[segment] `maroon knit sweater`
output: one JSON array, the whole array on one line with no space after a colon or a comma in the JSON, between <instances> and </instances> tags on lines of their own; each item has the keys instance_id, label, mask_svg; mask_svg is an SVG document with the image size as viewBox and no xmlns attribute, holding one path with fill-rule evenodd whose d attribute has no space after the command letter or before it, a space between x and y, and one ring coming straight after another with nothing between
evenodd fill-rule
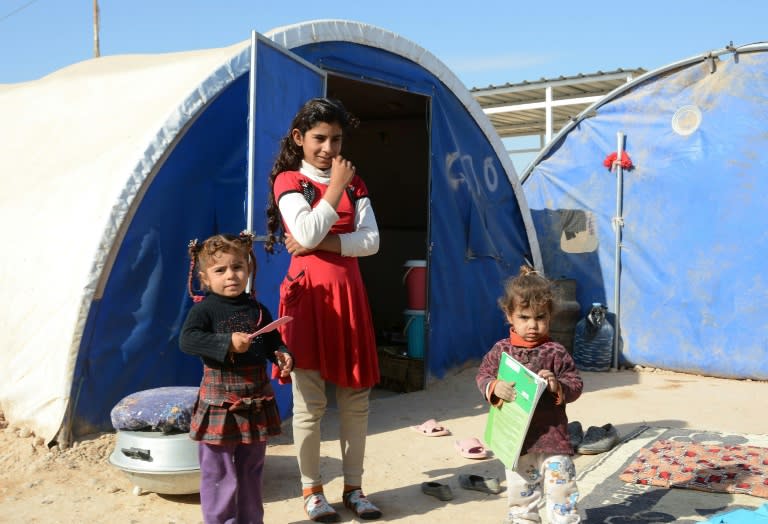
<instances>
[{"instance_id":1,"label":"maroon knit sweater","mask_svg":"<svg viewBox=\"0 0 768 524\"><path fill-rule=\"evenodd\" d=\"M479 367L476 377L476 383L484 397L490 383L497 379L502 351L508 353L531 371L537 373L543 369L552 370L562 387L564 401L557 406L555 395L545 389L536 407L520 454L536 453L573 455L574 451L570 445L567 428L568 422L565 405L579 398L583 388L583 382L572 358L565 348L557 342L549 341L532 348L512 346L511 339L507 338L497 342L484 357ZM493 395L486 399L489 403L497 404L500 400Z\"/></svg>"}]
</instances>

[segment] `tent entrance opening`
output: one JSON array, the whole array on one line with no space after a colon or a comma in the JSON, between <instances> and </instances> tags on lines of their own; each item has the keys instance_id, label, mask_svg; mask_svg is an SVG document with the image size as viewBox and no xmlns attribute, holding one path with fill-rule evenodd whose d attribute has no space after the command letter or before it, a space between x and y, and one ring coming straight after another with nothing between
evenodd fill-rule
<instances>
[{"instance_id":1,"label":"tent entrance opening","mask_svg":"<svg viewBox=\"0 0 768 524\"><path fill-rule=\"evenodd\" d=\"M377 338L382 375L381 387L399 391L411 391L424 388L424 359L407 358L408 338L407 291L403 282L407 260L427 260L429 212L428 194L430 149L429 128L430 98L419 94L329 74L327 95L341 100L347 109L360 119L360 126L345 136L342 154L352 160L368 188L380 231L380 250L376 255L360 258L359 263L370 301ZM420 321L427 317L410 315ZM424 354L428 356L428 348L424 348Z\"/></svg>"}]
</instances>

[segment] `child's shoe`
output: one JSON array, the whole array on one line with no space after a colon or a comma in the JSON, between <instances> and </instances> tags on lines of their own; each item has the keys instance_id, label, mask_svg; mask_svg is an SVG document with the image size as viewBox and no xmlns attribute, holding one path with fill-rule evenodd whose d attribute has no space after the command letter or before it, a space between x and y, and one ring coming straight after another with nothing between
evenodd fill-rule
<instances>
[{"instance_id":1,"label":"child's shoe","mask_svg":"<svg viewBox=\"0 0 768 524\"><path fill-rule=\"evenodd\" d=\"M323 493L321 492L311 494L305 498L304 503L305 511L309 519L315 522L329 523L340 522L341 520L340 516L328 502Z\"/></svg>"},{"instance_id":2,"label":"child's shoe","mask_svg":"<svg viewBox=\"0 0 768 524\"><path fill-rule=\"evenodd\" d=\"M598 454L609 451L619 442L620 438L617 429L610 423L600 427L594 426L590 426L585 434L583 439L578 448L578 453L583 454Z\"/></svg>"},{"instance_id":3,"label":"child's shoe","mask_svg":"<svg viewBox=\"0 0 768 524\"><path fill-rule=\"evenodd\" d=\"M367 498L363 493L361 489L357 488L349 491L343 494L342 498L345 506L351 510L360 518L364 520L374 520L379 518L382 516L382 512L371 502Z\"/></svg>"},{"instance_id":4,"label":"child's shoe","mask_svg":"<svg viewBox=\"0 0 768 524\"><path fill-rule=\"evenodd\" d=\"M576 453L578 447L581 443L584 436L583 428L579 421L573 421L568 424L567 429L570 443L573 449L574 453Z\"/></svg>"}]
</instances>

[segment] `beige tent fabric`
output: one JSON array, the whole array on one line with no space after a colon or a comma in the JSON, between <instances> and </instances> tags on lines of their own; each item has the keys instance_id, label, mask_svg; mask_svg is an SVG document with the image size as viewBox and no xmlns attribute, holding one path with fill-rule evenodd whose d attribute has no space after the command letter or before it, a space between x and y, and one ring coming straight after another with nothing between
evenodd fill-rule
<instances>
[{"instance_id":1,"label":"beige tent fabric","mask_svg":"<svg viewBox=\"0 0 768 524\"><path fill-rule=\"evenodd\" d=\"M232 80L230 60L248 46L242 43L227 48L169 54L103 57L80 62L35 81L3 86L0 92L0 222L8 249L0 262L0 286L4 297L0 319L0 355L5 377L0 383L0 402L8 420L50 441L57 435L70 400L73 372L88 310L120 227L145 179L157 168L155 164L183 126L222 87ZM211 77L221 79L211 87ZM208 80L207 93L200 88Z\"/></svg>"}]
</instances>

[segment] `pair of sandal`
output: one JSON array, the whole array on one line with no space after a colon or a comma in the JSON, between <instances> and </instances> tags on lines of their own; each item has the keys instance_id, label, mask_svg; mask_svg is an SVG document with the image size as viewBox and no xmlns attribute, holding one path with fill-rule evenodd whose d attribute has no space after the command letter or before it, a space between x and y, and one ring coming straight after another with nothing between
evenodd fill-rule
<instances>
[{"instance_id":1,"label":"pair of sandal","mask_svg":"<svg viewBox=\"0 0 768 524\"><path fill-rule=\"evenodd\" d=\"M340 522L341 518L334 508L330 505L322 492L310 494L304 501L304 508L307 515L312 521L325 523ZM360 518L364 520L374 520L382 517L382 511L366 498L361 489L355 489L348 492L344 493L342 499L345 506L351 510Z\"/></svg>"},{"instance_id":2,"label":"pair of sandal","mask_svg":"<svg viewBox=\"0 0 768 524\"><path fill-rule=\"evenodd\" d=\"M471 437L453 442L456 450L462 457L472 459L484 459L489 458L490 454L481 441L475 437ZM435 437L452 435L450 430L438 422L434 419L430 419L417 426L411 426L411 429L427 437Z\"/></svg>"}]
</instances>

